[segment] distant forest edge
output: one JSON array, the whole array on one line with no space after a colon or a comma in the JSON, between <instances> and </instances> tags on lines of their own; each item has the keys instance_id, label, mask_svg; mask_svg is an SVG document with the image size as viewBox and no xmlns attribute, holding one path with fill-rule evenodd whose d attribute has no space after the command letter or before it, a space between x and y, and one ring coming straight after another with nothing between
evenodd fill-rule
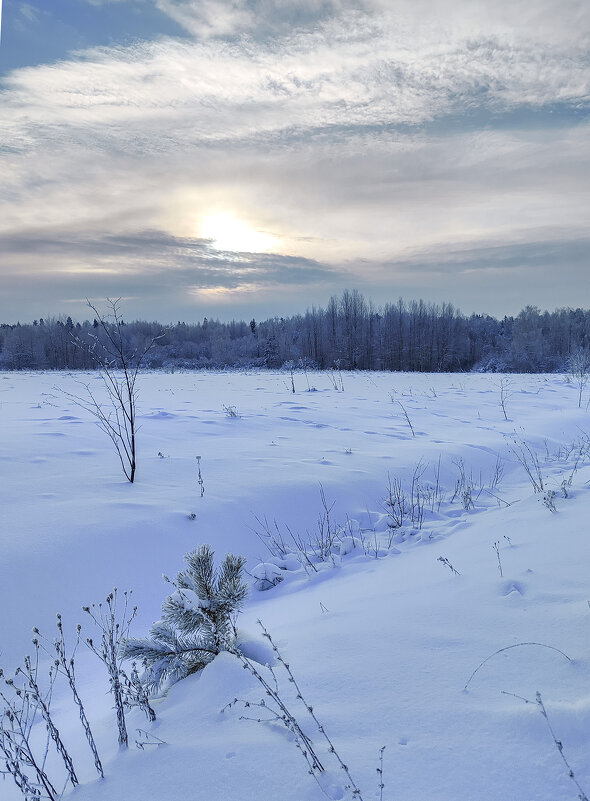
<instances>
[{"instance_id":1,"label":"distant forest edge","mask_svg":"<svg viewBox=\"0 0 590 801\"><path fill-rule=\"evenodd\" d=\"M401 300L378 307L356 290L346 291L339 297L332 297L325 308L315 308L291 317L225 322L204 318L202 322L165 325L157 322L137 321L122 323L128 352L140 351L146 341L161 334L145 359L146 367L187 369L237 367L329 369L438 372L482 371L497 372L563 372L572 353L590 348L590 310L563 308L548 312L529 305L516 316L499 319L486 315L465 316L451 305ZM66 369L92 369L95 365L89 348L105 334L95 318L78 323L69 317L39 319L30 323L0 324L0 368L5 370Z\"/></svg>"}]
</instances>

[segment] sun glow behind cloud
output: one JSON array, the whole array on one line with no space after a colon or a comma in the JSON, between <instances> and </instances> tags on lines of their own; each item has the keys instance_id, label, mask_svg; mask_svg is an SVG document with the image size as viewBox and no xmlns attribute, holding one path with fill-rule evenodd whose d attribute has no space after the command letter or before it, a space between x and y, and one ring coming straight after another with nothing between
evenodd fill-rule
<instances>
[{"instance_id":1,"label":"sun glow behind cloud","mask_svg":"<svg viewBox=\"0 0 590 801\"><path fill-rule=\"evenodd\" d=\"M211 240L215 248L222 251L261 253L271 252L278 244L277 238L267 233L257 230L238 219L232 214L223 211L203 216L200 231L200 236L205 239Z\"/></svg>"},{"instance_id":2,"label":"sun glow behind cloud","mask_svg":"<svg viewBox=\"0 0 590 801\"><path fill-rule=\"evenodd\" d=\"M514 314L525 304L588 304L586 243L589 206L590 60L588 56L590 5L582 0L496 0L325 0L295 4L282 0L78 0L104 21L126 8L155 7L184 28L186 35L115 38L112 45L61 54L61 60L7 73L2 85L2 180L0 320L47 315L61 298L142 295L132 314L178 317L182 309L242 302L252 315L252 291L263 314L302 309L311 297L319 304L344 287L358 287L369 296L451 299L463 309ZM69 3L26 0L15 17L35 48L42 24L24 17L23 7L56 25L75 23L65 13ZM44 278L44 291L30 293L32 276ZM507 281L492 279L492 267ZM4 26L11 20L5 3Z\"/></svg>"}]
</instances>

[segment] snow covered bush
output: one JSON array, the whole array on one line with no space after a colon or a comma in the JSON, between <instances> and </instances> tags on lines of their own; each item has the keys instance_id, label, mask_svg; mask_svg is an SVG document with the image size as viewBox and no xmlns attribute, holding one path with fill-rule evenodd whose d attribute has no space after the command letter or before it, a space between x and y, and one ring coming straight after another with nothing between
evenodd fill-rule
<instances>
[{"instance_id":1,"label":"snow covered bush","mask_svg":"<svg viewBox=\"0 0 590 801\"><path fill-rule=\"evenodd\" d=\"M173 583L176 589L162 604L162 619L154 623L147 638L125 638L121 645L121 657L142 663L146 670L143 680L150 692L155 692L203 668L219 653L233 649L236 637L235 618L247 594L247 586L243 579L244 558L230 554L226 556L219 570L214 567L213 552L208 544L184 556L188 567L179 573Z\"/></svg>"},{"instance_id":2,"label":"snow covered bush","mask_svg":"<svg viewBox=\"0 0 590 801\"><path fill-rule=\"evenodd\" d=\"M254 585L255 589L261 591L265 591L275 586L279 583L283 581L284 576L280 567L271 562L261 562L252 569L251 574L255 580Z\"/></svg>"}]
</instances>

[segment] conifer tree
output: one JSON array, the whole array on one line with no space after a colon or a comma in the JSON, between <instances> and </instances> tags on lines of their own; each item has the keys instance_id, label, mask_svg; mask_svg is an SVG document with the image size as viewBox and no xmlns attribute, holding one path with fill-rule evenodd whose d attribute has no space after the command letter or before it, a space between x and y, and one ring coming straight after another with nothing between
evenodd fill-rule
<instances>
[{"instance_id":1,"label":"conifer tree","mask_svg":"<svg viewBox=\"0 0 590 801\"><path fill-rule=\"evenodd\" d=\"M122 642L121 654L124 659L131 659L142 663L146 669L144 681L150 692L154 692L204 668L219 652L233 649L236 635L234 620L247 594L247 586L243 579L244 558L228 554L217 571L214 566L213 553L209 545L204 545L184 556L188 567L179 573L173 583L176 589L162 604L162 619L154 623L146 639L127 638Z\"/></svg>"}]
</instances>

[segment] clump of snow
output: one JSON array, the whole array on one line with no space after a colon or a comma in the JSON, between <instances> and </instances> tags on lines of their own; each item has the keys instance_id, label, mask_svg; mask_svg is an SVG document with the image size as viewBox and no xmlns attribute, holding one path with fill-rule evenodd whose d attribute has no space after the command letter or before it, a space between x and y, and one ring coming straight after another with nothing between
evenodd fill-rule
<instances>
[{"instance_id":1,"label":"clump of snow","mask_svg":"<svg viewBox=\"0 0 590 801\"><path fill-rule=\"evenodd\" d=\"M280 567L270 562L262 562L251 569L251 576L255 579L254 584L255 589L262 591L267 590L275 586L282 581L284 577L283 572Z\"/></svg>"},{"instance_id":2,"label":"clump of snow","mask_svg":"<svg viewBox=\"0 0 590 801\"><path fill-rule=\"evenodd\" d=\"M276 661L275 655L271 646L268 641L258 634L239 629L235 644L237 649L246 657L262 665L275 665Z\"/></svg>"},{"instance_id":3,"label":"clump of snow","mask_svg":"<svg viewBox=\"0 0 590 801\"><path fill-rule=\"evenodd\" d=\"M203 609L211 609L211 601L207 599L201 599L194 591L189 588L183 588L172 593L169 597L170 600L186 610L197 612Z\"/></svg>"},{"instance_id":4,"label":"clump of snow","mask_svg":"<svg viewBox=\"0 0 590 801\"><path fill-rule=\"evenodd\" d=\"M361 540L355 537L351 536L345 536L340 540L339 545L339 552L341 556L349 554L358 549L362 548Z\"/></svg>"}]
</instances>

